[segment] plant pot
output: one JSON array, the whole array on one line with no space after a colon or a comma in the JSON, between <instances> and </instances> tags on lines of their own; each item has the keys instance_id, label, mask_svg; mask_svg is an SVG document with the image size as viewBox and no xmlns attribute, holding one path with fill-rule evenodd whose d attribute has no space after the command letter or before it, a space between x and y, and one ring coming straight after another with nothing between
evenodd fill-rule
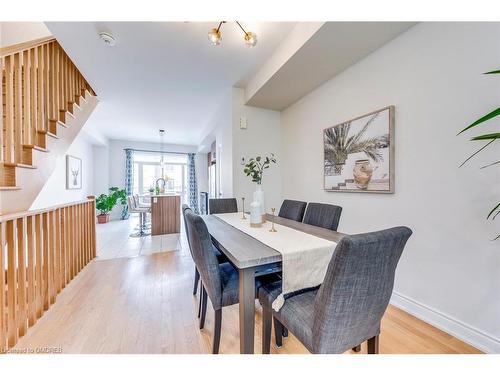
<instances>
[{"instance_id":1,"label":"plant pot","mask_svg":"<svg viewBox=\"0 0 500 375\"><path fill-rule=\"evenodd\" d=\"M373 174L374 169L367 158L363 160L357 160L354 167L353 172L354 181L356 185L356 187L362 190L366 190L371 179Z\"/></svg>"},{"instance_id":2,"label":"plant pot","mask_svg":"<svg viewBox=\"0 0 500 375\"><path fill-rule=\"evenodd\" d=\"M260 214L262 217L262 222L265 222L265 212L266 214L265 208L265 204L264 193L262 189L262 185L261 184L257 184L256 189L253 194L253 202L257 202L259 204Z\"/></svg>"},{"instance_id":3,"label":"plant pot","mask_svg":"<svg viewBox=\"0 0 500 375\"><path fill-rule=\"evenodd\" d=\"M99 214L101 215L97 215L98 223L100 224L104 224L109 222L109 214Z\"/></svg>"}]
</instances>

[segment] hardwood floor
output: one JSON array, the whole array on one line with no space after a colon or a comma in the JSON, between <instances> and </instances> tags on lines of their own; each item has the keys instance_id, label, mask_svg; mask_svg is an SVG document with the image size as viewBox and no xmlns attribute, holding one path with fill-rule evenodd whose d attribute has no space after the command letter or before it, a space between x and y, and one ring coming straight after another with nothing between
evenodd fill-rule
<instances>
[{"instance_id":1,"label":"hardwood floor","mask_svg":"<svg viewBox=\"0 0 500 375\"><path fill-rule=\"evenodd\" d=\"M56 303L16 345L16 350L50 347L65 353L210 353L214 319L213 311L209 304L205 329L199 331L197 315L197 299L191 294L194 270L185 238L181 235L179 250L149 254L134 257L92 261L58 297ZM383 319L380 340L380 353L480 353L476 349L394 307L390 306ZM220 353L239 353L238 309L236 305L223 310L221 347ZM309 353L290 333L281 349L276 349L273 341L271 353ZM255 353L261 353L261 306L256 302L256 314ZM366 353L366 344L363 344L361 353Z\"/></svg>"}]
</instances>

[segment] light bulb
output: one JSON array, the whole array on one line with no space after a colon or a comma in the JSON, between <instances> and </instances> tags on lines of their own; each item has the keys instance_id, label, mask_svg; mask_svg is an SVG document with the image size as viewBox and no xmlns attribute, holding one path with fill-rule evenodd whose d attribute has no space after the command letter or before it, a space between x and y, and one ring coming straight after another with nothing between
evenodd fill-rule
<instances>
[{"instance_id":1,"label":"light bulb","mask_svg":"<svg viewBox=\"0 0 500 375\"><path fill-rule=\"evenodd\" d=\"M208 33L208 38L210 42L214 45L220 45L221 41L221 33L215 28Z\"/></svg>"},{"instance_id":2,"label":"light bulb","mask_svg":"<svg viewBox=\"0 0 500 375\"><path fill-rule=\"evenodd\" d=\"M244 37L245 43L247 47L253 47L256 45L257 41L257 36L255 33L251 32L247 32Z\"/></svg>"}]
</instances>

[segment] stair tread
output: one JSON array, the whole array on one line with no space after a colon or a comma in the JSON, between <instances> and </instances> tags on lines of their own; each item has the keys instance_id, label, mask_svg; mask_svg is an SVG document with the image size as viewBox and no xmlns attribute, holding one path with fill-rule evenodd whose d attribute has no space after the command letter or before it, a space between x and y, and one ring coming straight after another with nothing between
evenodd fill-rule
<instances>
[{"instance_id":1,"label":"stair tread","mask_svg":"<svg viewBox=\"0 0 500 375\"><path fill-rule=\"evenodd\" d=\"M51 137L57 139L61 138L55 134L51 132L47 132L46 134Z\"/></svg>"},{"instance_id":2,"label":"stair tread","mask_svg":"<svg viewBox=\"0 0 500 375\"><path fill-rule=\"evenodd\" d=\"M55 134L54 133L47 130L38 130L37 132L40 134L45 134L54 138L59 139L59 137Z\"/></svg>"},{"instance_id":3,"label":"stair tread","mask_svg":"<svg viewBox=\"0 0 500 375\"><path fill-rule=\"evenodd\" d=\"M33 165L26 164L20 163L18 163L17 162L16 167L22 168L33 169L37 169L37 167Z\"/></svg>"},{"instance_id":4,"label":"stair tread","mask_svg":"<svg viewBox=\"0 0 500 375\"><path fill-rule=\"evenodd\" d=\"M12 167L17 167L31 169L36 169L37 167L32 165L21 163L20 163L1 162L0 161L0 166L9 167L14 168Z\"/></svg>"},{"instance_id":5,"label":"stair tread","mask_svg":"<svg viewBox=\"0 0 500 375\"><path fill-rule=\"evenodd\" d=\"M47 149L39 146L34 145L36 146L33 146L34 149L42 152L48 152L46 153L51 152Z\"/></svg>"},{"instance_id":6,"label":"stair tread","mask_svg":"<svg viewBox=\"0 0 500 375\"><path fill-rule=\"evenodd\" d=\"M0 186L0 191L3 190L19 190L22 189L18 186Z\"/></svg>"}]
</instances>

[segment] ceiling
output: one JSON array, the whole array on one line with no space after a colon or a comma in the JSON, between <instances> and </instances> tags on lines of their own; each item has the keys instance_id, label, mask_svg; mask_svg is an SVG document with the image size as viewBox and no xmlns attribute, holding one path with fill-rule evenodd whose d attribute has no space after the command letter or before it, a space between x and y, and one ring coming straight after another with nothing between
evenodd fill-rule
<instances>
[{"instance_id":1,"label":"ceiling","mask_svg":"<svg viewBox=\"0 0 500 375\"><path fill-rule=\"evenodd\" d=\"M46 22L47 27L57 39L98 94L100 102L86 126L87 131L97 131L111 139L126 139L142 141L159 141L158 128L166 129L165 143L198 144L209 121L224 95L235 85L244 87L247 81L270 56L296 23L275 22L253 23L241 22L244 27L258 34L258 45L251 49L244 45L242 32L233 21L222 25L222 44L217 47L210 45L206 33L219 22L215 21L210 23L185 22ZM116 39L116 46L108 48L98 36L99 31L111 32Z\"/></svg>"},{"instance_id":2,"label":"ceiling","mask_svg":"<svg viewBox=\"0 0 500 375\"><path fill-rule=\"evenodd\" d=\"M310 39L306 41L300 49L277 69L261 87L248 99L246 104L276 110L283 110L311 91L341 72L405 31L416 23L413 22L326 22Z\"/></svg>"}]
</instances>

